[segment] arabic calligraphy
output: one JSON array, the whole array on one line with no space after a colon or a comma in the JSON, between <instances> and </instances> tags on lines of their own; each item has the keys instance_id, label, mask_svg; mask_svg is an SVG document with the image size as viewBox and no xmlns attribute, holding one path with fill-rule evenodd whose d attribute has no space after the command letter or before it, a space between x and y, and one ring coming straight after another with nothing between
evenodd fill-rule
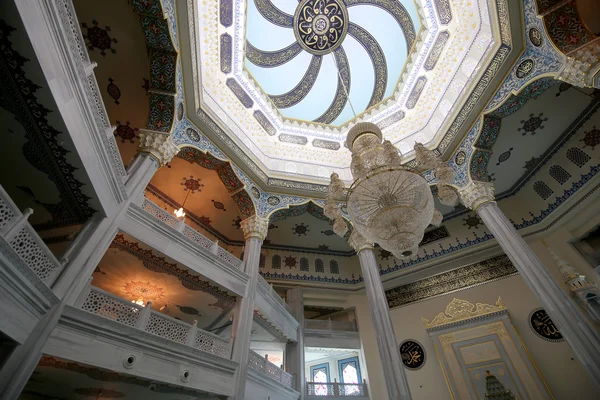
<instances>
[{"instance_id":1,"label":"arabic calligraphy","mask_svg":"<svg viewBox=\"0 0 600 400\"><path fill-rule=\"evenodd\" d=\"M313 54L318 55L326 54L336 49L342 42L348 29L348 15L346 7L342 1L338 0L302 0L297 8L294 17L294 32L297 39L300 44L304 49Z\"/></svg>"},{"instance_id":2,"label":"arabic calligraphy","mask_svg":"<svg viewBox=\"0 0 600 400\"><path fill-rule=\"evenodd\" d=\"M560 341L565 340L559 330L549 316L545 310L540 308L533 311L530 316L530 325L534 332L539 336L547 340L552 341Z\"/></svg>"},{"instance_id":3,"label":"arabic calligraphy","mask_svg":"<svg viewBox=\"0 0 600 400\"><path fill-rule=\"evenodd\" d=\"M402 342L400 346L400 353L402 361L405 367L411 369L418 369L422 367L425 361L425 353L423 348L420 344L413 340L407 340Z\"/></svg>"}]
</instances>

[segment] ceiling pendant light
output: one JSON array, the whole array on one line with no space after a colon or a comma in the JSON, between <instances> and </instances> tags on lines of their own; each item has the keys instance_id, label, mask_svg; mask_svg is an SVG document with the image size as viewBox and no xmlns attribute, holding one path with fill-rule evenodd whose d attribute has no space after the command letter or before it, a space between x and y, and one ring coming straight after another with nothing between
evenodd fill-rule
<instances>
[{"instance_id":1,"label":"ceiling pendant light","mask_svg":"<svg viewBox=\"0 0 600 400\"><path fill-rule=\"evenodd\" d=\"M189 195L191 191L187 189L187 193L183 203L181 207L173 212L178 219L181 219L185 217L184 207Z\"/></svg>"},{"instance_id":2,"label":"ceiling pendant light","mask_svg":"<svg viewBox=\"0 0 600 400\"><path fill-rule=\"evenodd\" d=\"M351 170L354 181L347 191L336 173L332 174L325 207L325 215L334 220L334 232L337 221L344 221L337 203L341 200L347 202L348 214L355 230L370 242L378 244L398 258L415 255L419 244L423 238L425 229L431 224L439 226L442 220L441 212L435 210L433 196L428 182L416 171L401 164L399 152L390 141L383 141L382 131L375 124L368 122L359 122L347 134L346 144L352 153ZM439 185L443 185L444 190L454 191L448 184L454 180L455 174L453 169L439 159L432 152L419 143L415 145L417 166L424 169L433 169Z\"/></svg>"}]
</instances>

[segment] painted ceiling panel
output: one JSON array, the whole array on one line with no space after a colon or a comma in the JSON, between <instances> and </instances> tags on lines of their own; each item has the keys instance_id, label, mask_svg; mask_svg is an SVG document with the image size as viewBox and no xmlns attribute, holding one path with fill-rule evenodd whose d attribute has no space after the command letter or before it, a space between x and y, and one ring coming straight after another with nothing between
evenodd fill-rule
<instances>
[{"instance_id":1,"label":"painted ceiling panel","mask_svg":"<svg viewBox=\"0 0 600 400\"><path fill-rule=\"evenodd\" d=\"M335 91L348 91L356 115L378 102L384 97L390 95L395 88L408 53L407 40L399 40L404 34L391 8L401 5L412 20L412 26L405 27L413 32L421 27L414 2L393 0L388 3L379 1L354 2L349 8L341 0L304 0L298 3L290 1L253 0L248 2L246 40L253 45L251 53L246 53L246 67L266 93L271 96L303 90L304 99L291 107L286 103L275 101L283 116L296 119L339 125L355 116L345 100L334 105L334 112L325 113L331 107ZM302 44L302 53L288 61L281 59L281 66L257 66L259 58L268 58L272 51L284 49L296 42ZM338 87L338 66L334 61L333 52L338 45L346 53L353 84L349 88ZM317 79L306 77L310 55L323 58L320 70L308 74L318 74ZM314 81L305 95L307 88L298 88L297 83L307 79Z\"/></svg>"},{"instance_id":2,"label":"painted ceiling panel","mask_svg":"<svg viewBox=\"0 0 600 400\"><path fill-rule=\"evenodd\" d=\"M508 190L525 174L541 160L541 156L562 136L569 133L569 127L592 100L586 92L571 88L561 92L560 85L555 85L539 97L528 101L526 105L516 112L501 119L500 133L493 147L493 151L488 166L488 171L495 185L497 193L502 193Z\"/></svg>"}]
</instances>

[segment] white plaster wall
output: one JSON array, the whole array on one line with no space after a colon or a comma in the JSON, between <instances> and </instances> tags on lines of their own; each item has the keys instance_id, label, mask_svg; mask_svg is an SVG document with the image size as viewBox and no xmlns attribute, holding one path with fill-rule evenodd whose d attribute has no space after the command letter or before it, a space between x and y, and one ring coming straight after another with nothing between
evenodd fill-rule
<instances>
[{"instance_id":1,"label":"white plaster wall","mask_svg":"<svg viewBox=\"0 0 600 400\"><path fill-rule=\"evenodd\" d=\"M559 400L590 400L597 399L597 392L583 368L575 358L567 342L554 343L543 340L534 334L529 327L527 320L529 313L541 305L519 276L513 276L499 281L391 310L391 314L398 343L406 339L415 339L424 346L427 358L425 365L418 371L406 370L413 399L434 400L451 400L449 391L432 343L421 321L421 317L431 319L445 308L454 297L467 300L473 303L479 302L494 304L500 295L508 308L511 321L555 398ZM355 306L357 310L357 318L369 376L369 389L373 400L388 400L386 391L367 299L363 293L349 297L347 306Z\"/></svg>"}]
</instances>

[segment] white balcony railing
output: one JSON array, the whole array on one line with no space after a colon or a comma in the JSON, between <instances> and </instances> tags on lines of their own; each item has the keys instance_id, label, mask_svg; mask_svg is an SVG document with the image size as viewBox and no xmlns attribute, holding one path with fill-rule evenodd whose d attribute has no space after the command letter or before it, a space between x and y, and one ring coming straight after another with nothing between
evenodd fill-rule
<instances>
[{"instance_id":1,"label":"white balcony railing","mask_svg":"<svg viewBox=\"0 0 600 400\"><path fill-rule=\"evenodd\" d=\"M326 396L349 397L363 397L368 398L368 393L366 381L362 383L353 384L347 383L340 383L336 382L326 382L322 383L316 382L306 382L307 392L307 396Z\"/></svg>"},{"instance_id":2,"label":"white balcony railing","mask_svg":"<svg viewBox=\"0 0 600 400\"><path fill-rule=\"evenodd\" d=\"M277 366L255 352L250 349L248 360L248 366L253 369L282 384L287 387L292 388L292 375Z\"/></svg>"},{"instance_id":3,"label":"white balcony railing","mask_svg":"<svg viewBox=\"0 0 600 400\"><path fill-rule=\"evenodd\" d=\"M142 208L151 215L171 227L179 231L186 237L200 246L216 255L226 263L236 269L243 270L243 261L238 258L218 245L218 242L213 242L209 239L185 223L184 220L180 220L170 213L160 207L149 199L145 198L143 204ZM258 285L262 286L267 293L269 293L282 304L291 315L294 315L291 308L279 294L277 294L270 284L261 276L259 276Z\"/></svg>"},{"instance_id":4,"label":"white balcony railing","mask_svg":"<svg viewBox=\"0 0 600 400\"><path fill-rule=\"evenodd\" d=\"M93 286L89 286L87 291L82 296L79 307L83 310L121 323L190 347L225 358L229 358L231 353L230 342L223 339L211 333L197 328L195 320L193 325L175 319L146 307L133 303Z\"/></svg>"},{"instance_id":5,"label":"white balcony railing","mask_svg":"<svg viewBox=\"0 0 600 400\"><path fill-rule=\"evenodd\" d=\"M305 319L305 328L308 329L320 330L331 331L338 331L357 332L355 321L335 321L330 319L324 320L309 319Z\"/></svg>"},{"instance_id":6,"label":"white balcony railing","mask_svg":"<svg viewBox=\"0 0 600 400\"><path fill-rule=\"evenodd\" d=\"M28 217L33 214L33 210L29 208L22 213L20 211L0 184L0 236L44 283L49 287L52 285L63 268L64 264L58 261L54 255L35 231L28 221Z\"/></svg>"},{"instance_id":7,"label":"white balcony railing","mask_svg":"<svg viewBox=\"0 0 600 400\"><path fill-rule=\"evenodd\" d=\"M180 220L170 213L166 211L145 197L142 207L147 212L164 223L182 233L183 235L203 248L210 251L229 265L235 269L242 270L243 262L232 254L219 246L217 242L213 242L185 223L184 220Z\"/></svg>"},{"instance_id":8,"label":"white balcony railing","mask_svg":"<svg viewBox=\"0 0 600 400\"><path fill-rule=\"evenodd\" d=\"M258 285L263 287L264 289L267 293L271 293L273 297L279 301L291 315L295 317L294 313L289 305L273 288L263 277L259 275L258 280Z\"/></svg>"}]
</instances>

